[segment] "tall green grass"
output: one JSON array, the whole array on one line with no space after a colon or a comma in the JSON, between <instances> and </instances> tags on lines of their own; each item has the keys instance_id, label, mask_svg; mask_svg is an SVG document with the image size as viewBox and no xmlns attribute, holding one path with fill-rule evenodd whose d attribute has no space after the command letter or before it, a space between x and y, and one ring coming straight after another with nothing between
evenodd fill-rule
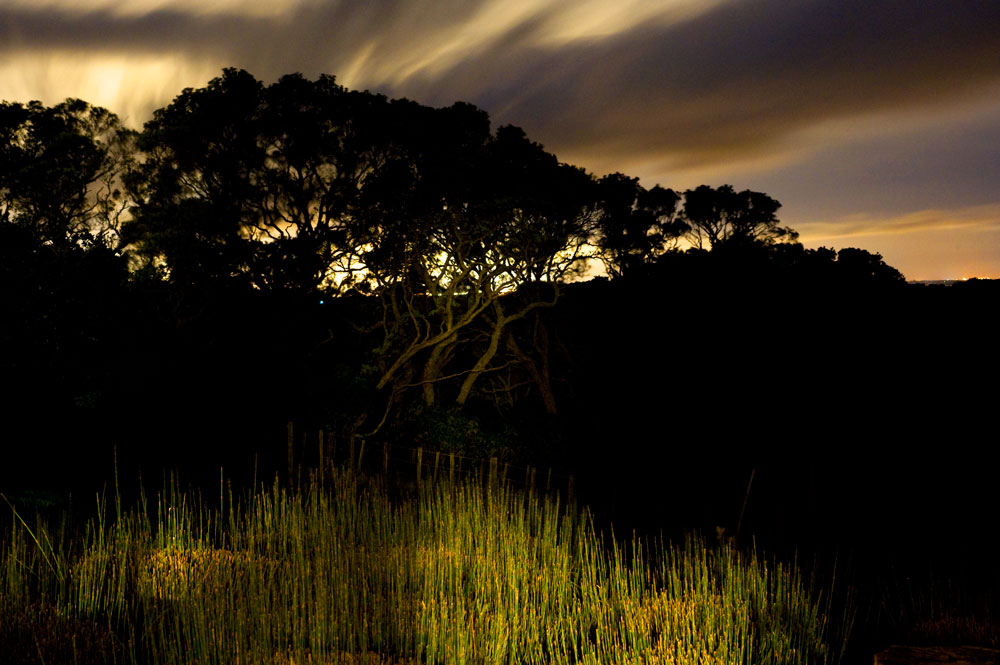
<instances>
[{"instance_id":1,"label":"tall green grass","mask_svg":"<svg viewBox=\"0 0 1000 665\"><path fill-rule=\"evenodd\" d=\"M296 492L277 485L238 497L221 490L213 501L170 484L156 498L126 510L117 502L112 516L103 500L81 537L54 542L43 523L30 528L18 518L4 538L0 558L0 629L38 662L54 662L45 651L81 662L172 664L371 663L593 663L756 664L839 663L850 626L850 611L808 581L795 564L779 564L728 545L710 546L693 536L682 543L620 541L596 532L587 512L560 503L560 499L489 482L423 484L394 500L380 481L338 470ZM37 638L53 624L65 639L53 646ZM86 633L86 646L73 641Z\"/></svg>"}]
</instances>

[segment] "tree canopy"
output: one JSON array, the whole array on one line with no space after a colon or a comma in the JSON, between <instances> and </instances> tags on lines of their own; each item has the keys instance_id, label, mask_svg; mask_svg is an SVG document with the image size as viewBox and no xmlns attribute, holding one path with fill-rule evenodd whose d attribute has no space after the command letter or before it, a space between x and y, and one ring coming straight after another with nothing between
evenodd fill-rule
<instances>
[{"instance_id":1,"label":"tree canopy","mask_svg":"<svg viewBox=\"0 0 1000 665\"><path fill-rule=\"evenodd\" d=\"M115 245L127 207L122 181L135 158L134 132L123 127L117 117L105 109L91 106L82 100L71 99L52 107L46 107L36 100L27 104L0 102L0 222L19 225L43 242L64 247L79 243Z\"/></svg>"},{"instance_id":2,"label":"tree canopy","mask_svg":"<svg viewBox=\"0 0 1000 665\"><path fill-rule=\"evenodd\" d=\"M776 214L781 204L764 193L745 190L738 192L730 185L723 185L717 188L702 185L684 192L683 220L687 225L687 236L693 247L714 249L724 245L731 247L759 244L767 245L780 242L794 242L799 235L789 228L780 226Z\"/></svg>"},{"instance_id":3,"label":"tree canopy","mask_svg":"<svg viewBox=\"0 0 1000 665\"><path fill-rule=\"evenodd\" d=\"M126 238L147 263L161 267L172 282L196 283L202 280L238 280L259 289L313 289L330 284L330 272L345 255L343 241L347 221L357 206L360 185L384 158L357 121L366 115L354 108L360 97L345 90L327 75L311 82L298 75L286 76L267 88L245 71L229 69L202 89L187 89L145 125L139 144L147 157L131 183L136 205Z\"/></svg>"},{"instance_id":4,"label":"tree canopy","mask_svg":"<svg viewBox=\"0 0 1000 665\"><path fill-rule=\"evenodd\" d=\"M487 113L466 103L438 109L343 88L326 75L313 82L294 74L266 86L244 71L230 69L201 89L187 89L146 124L138 143L146 158L128 181L135 204L125 237L140 258L174 284L240 283L252 289L371 293L382 301L382 314L358 326L382 333L371 364L376 391L386 391L389 406L410 388L418 388L427 406L439 403L446 376L456 385L448 399L461 406L468 399L479 377L491 370L508 325L535 309L555 304L561 282L581 271L596 208L593 178L578 168L563 164L514 126L491 131Z\"/></svg>"},{"instance_id":5,"label":"tree canopy","mask_svg":"<svg viewBox=\"0 0 1000 665\"><path fill-rule=\"evenodd\" d=\"M600 204L600 214L596 228L601 260L609 276L618 277L636 273L662 253L677 249L679 238L691 228L683 221L679 207L680 197L672 190L656 186L649 190L640 185L638 180L616 172L598 180Z\"/></svg>"}]
</instances>

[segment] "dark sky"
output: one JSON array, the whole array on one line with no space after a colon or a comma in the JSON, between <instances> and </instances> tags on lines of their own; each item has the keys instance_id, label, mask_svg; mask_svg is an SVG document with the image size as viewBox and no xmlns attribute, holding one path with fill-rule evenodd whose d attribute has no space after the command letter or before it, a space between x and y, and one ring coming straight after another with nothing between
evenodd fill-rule
<instances>
[{"instance_id":1,"label":"dark sky","mask_svg":"<svg viewBox=\"0 0 1000 665\"><path fill-rule=\"evenodd\" d=\"M439 105L465 100L487 109L496 124L515 123L561 158L599 175L619 171L677 189L710 183L764 191L783 203L782 222L798 230L807 246L857 246L879 252L911 280L1000 275L1000 2L993 0L322 0L4 0L0 8L0 100L55 103L71 95L111 109L137 127L184 88L202 86L228 66L243 67L266 82L290 72L334 74L342 84Z\"/></svg>"}]
</instances>

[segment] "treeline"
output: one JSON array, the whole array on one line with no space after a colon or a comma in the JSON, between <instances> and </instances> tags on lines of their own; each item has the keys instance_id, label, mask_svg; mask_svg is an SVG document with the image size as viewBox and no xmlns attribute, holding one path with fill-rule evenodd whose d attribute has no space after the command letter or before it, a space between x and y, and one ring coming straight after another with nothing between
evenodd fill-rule
<instances>
[{"instance_id":1,"label":"treeline","mask_svg":"<svg viewBox=\"0 0 1000 665\"><path fill-rule=\"evenodd\" d=\"M441 109L342 88L330 77L287 76L267 86L246 72L230 69L201 89L186 89L136 133L107 111L74 99L58 105L0 104L0 287L3 296L4 420L8 448L31 462L68 469L108 468L113 443L122 463L241 462L257 452L260 464L278 466L286 421L373 443L393 440L515 460L600 467L609 455L642 467L647 456L684 455L693 439L806 427L850 380L859 379L855 397L872 388L868 362L877 381L908 364L893 348L907 318L924 316L898 271L864 249L805 249L776 216L780 203L764 193L708 186L677 192L618 173L599 178L560 161L515 126L492 129L486 112L464 103Z\"/></svg>"}]
</instances>

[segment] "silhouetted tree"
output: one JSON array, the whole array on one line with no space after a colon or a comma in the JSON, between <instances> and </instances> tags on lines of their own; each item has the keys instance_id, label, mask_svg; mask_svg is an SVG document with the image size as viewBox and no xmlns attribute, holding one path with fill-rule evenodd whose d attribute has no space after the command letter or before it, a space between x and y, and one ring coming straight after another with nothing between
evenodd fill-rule
<instances>
[{"instance_id":1,"label":"silhouetted tree","mask_svg":"<svg viewBox=\"0 0 1000 665\"><path fill-rule=\"evenodd\" d=\"M599 249L599 255L609 275L616 277L632 274L664 252L676 248L679 238L690 228L678 217L678 204L680 197L672 190L656 186L648 191L639 184L638 179L615 173L604 177L598 182L600 206L596 222L596 239Z\"/></svg>"},{"instance_id":2,"label":"silhouetted tree","mask_svg":"<svg viewBox=\"0 0 1000 665\"><path fill-rule=\"evenodd\" d=\"M837 252L837 258L836 262L840 279L846 283L854 283L858 282L884 284L900 284L905 283L905 278L897 269L885 263L881 254L857 248L843 248Z\"/></svg>"},{"instance_id":3,"label":"silhouetted tree","mask_svg":"<svg viewBox=\"0 0 1000 665\"><path fill-rule=\"evenodd\" d=\"M481 375L494 370L506 327L536 308L553 305L558 296L559 282L578 269L594 213L593 180L582 170L563 164L512 126L491 133L488 115L467 103L437 110L409 101L346 91L327 76L312 82L294 74L266 87L245 71L229 69L202 89L187 89L147 124L140 138L145 163L130 181L137 204L126 234L144 260L177 284L232 283L258 288L354 290L377 295L385 305L380 315L354 321L359 329L381 330L382 338L368 367L377 390L386 390L390 407L410 388L418 386L425 405L439 404L441 384L449 380L455 391L448 401L463 406Z\"/></svg>"},{"instance_id":4,"label":"silhouetted tree","mask_svg":"<svg viewBox=\"0 0 1000 665\"><path fill-rule=\"evenodd\" d=\"M737 192L729 185L722 185L718 189L704 185L685 191L682 218L689 228L687 236L693 247L714 249L722 245L737 246L752 244L771 244L779 242L794 242L799 234L789 228L780 226L776 214L781 204L765 194L748 190Z\"/></svg>"},{"instance_id":5,"label":"silhouetted tree","mask_svg":"<svg viewBox=\"0 0 1000 665\"><path fill-rule=\"evenodd\" d=\"M116 245L127 206L121 180L133 163L135 133L123 127L117 117L105 109L91 106L82 100L69 99L53 107L46 107L36 100L26 104L0 102L0 223L12 223L27 229L42 242L60 247L82 244Z\"/></svg>"},{"instance_id":6,"label":"silhouetted tree","mask_svg":"<svg viewBox=\"0 0 1000 665\"><path fill-rule=\"evenodd\" d=\"M115 114L72 98L51 108L36 101L25 104L0 102L0 303L0 342L7 351L0 365L4 407L13 410L1 420L16 431L18 422L45 411L44 418L69 423L108 398L122 313L120 303L125 292L128 265L118 246L118 231L127 211L120 181L132 163L134 133L123 128Z\"/></svg>"},{"instance_id":7,"label":"silhouetted tree","mask_svg":"<svg viewBox=\"0 0 1000 665\"><path fill-rule=\"evenodd\" d=\"M381 97L347 91L326 75L313 82L294 74L266 87L245 71L228 69L204 88L184 90L168 107L158 110L141 135L140 144L147 156L143 171L132 183L139 203L128 236L148 262L162 266L174 281L190 282L202 279L238 279L257 288L336 289L347 275L335 276L338 264L350 273L343 244L345 224L352 215L363 183L385 160L379 148L364 132L372 126L382 132L374 116L386 101Z\"/></svg>"}]
</instances>

